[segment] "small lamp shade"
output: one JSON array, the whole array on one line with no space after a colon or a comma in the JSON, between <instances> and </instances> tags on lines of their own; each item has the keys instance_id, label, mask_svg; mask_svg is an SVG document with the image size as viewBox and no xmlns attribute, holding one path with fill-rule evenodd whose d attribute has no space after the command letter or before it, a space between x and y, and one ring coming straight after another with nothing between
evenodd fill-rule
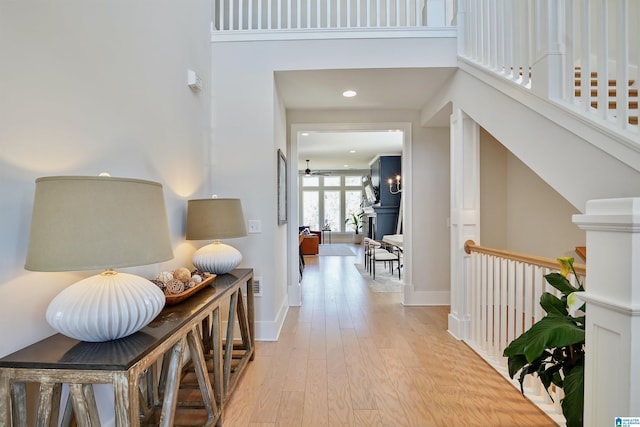
<instances>
[{"instance_id":1,"label":"small lamp shade","mask_svg":"<svg viewBox=\"0 0 640 427\"><path fill-rule=\"evenodd\" d=\"M221 239L243 237L247 235L246 226L240 199L232 199L213 198L205 199L189 200L187 210L187 225L186 238L192 240L202 240Z\"/></svg>"},{"instance_id":2,"label":"small lamp shade","mask_svg":"<svg viewBox=\"0 0 640 427\"><path fill-rule=\"evenodd\" d=\"M238 250L228 245L220 243L219 239L243 237L247 235L245 222L240 199L225 199L213 198L211 199L203 199L189 200L187 208L187 227L186 238L192 240L207 240L214 239L214 243L204 246L196 251L192 259L193 264L200 270L217 274L225 274L234 269L242 260L242 255Z\"/></svg>"},{"instance_id":3,"label":"small lamp shade","mask_svg":"<svg viewBox=\"0 0 640 427\"><path fill-rule=\"evenodd\" d=\"M160 262L173 258L162 188L159 183L132 179L105 177L62 177L37 178L29 244L25 268L34 271L68 271L106 269L102 274L84 279L67 288L54 298L47 309L46 317L51 326L63 334L80 340L96 342L112 340L132 334L145 326L159 314L165 303L164 293L148 280L134 275L114 272L112 268L135 266Z\"/></svg>"}]
</instances>

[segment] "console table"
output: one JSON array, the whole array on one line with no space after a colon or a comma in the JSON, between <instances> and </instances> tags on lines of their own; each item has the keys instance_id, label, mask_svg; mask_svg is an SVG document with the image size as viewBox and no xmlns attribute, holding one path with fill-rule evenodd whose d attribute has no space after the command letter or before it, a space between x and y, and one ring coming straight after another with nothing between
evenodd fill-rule
<instances>
[{"instance_id":1,"label":"console table","mask_svg":"<svg viewBox=\"0 0 640 427\"><path fill-rule=\"evenodd\" d=\"M157 318L139 332L118 340L98 343L83 342L57 334L0 359L0 426L57 426L63 384L69 384L68 404L64 411L63 424L69 424L73 415L79 426L100 426L92 384L103 383L113 384L116 426L138 426L142 425L169 426L180 424L181 410L189 420L189 425L221 426L224 406L248 362L253 359L255 351L253 269L237 269L227 274L217 276L212 284L179 304L165 307ZM35 420L27 420L27 382L39 385ZM239 339L234 340L235 324L239 325ZM228 306L228 319L222 319L222 310ZM222 322L227 320L224 334ZM187 364L187 348L191 359Z\"/></svg>"}]
</instances>

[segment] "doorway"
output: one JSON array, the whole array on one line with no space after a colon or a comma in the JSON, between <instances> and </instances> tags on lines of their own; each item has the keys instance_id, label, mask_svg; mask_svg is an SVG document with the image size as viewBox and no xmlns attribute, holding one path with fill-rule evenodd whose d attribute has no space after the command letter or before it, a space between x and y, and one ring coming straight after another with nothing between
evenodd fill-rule
<instances>
[{"instance_id":1,"label":"doorway","mask_svg":"<svg viewBox=\"0 0 640 427\"><path fill-rule=\"evenodd\" d=\"M410 194L411 168L411 122L380 122L376 123L294 123L289 126L289 143L288 152L290 160L290 170L289 219L289 241L292 247L288 252L291 256L289 260L289 284L299 283L299 274L298 251L293 249L298 242L298 227L302 220L299 206L302 201L300 197L300 181L298 177L298 170L306 168L306 157L301 161L299 150L302 138L311 134L348 133L383 133L394 132L401 144L403 189L402 206L402 227L406 235L410 235L411 229L411 197L406 196ZM404 275L406 283L410 283L411 259L411 238L405 240L404 246ZM289 286L289 303L292 307L301 305L301 292L299 286ZM381 182L380 191L388 190ZM345 148L342 154L347 159L348 152ZM323 147L316 147L319 151ZM382 155L390 153L381 152ZM319 163L320 167L325 163ZM369 170L361 167L364 171Z\"/></svg>"}]
</instances>

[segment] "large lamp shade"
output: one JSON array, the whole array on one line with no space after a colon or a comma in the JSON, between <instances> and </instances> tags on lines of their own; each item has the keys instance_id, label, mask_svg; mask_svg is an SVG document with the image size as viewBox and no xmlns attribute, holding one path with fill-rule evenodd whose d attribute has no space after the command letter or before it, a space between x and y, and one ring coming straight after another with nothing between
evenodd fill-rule
<instances>
[{"instance_id":1,"label":"large lamp shade","mask_svg":"<svg viewBox=\"0 0 640 427\"><path fill-rule=\"evenodd\" d=\"M158 315L164 305L164 295L160 289L148 280L134 275L114 272L114 268L144 265L166 261L173 257L162 187L159 183L134 179L108 177L60 176L37 179L28 249L25 268L34 271L71 271L105 269L102 274L84 279L69 287L55 297L47 310L46 317L52 327L65 335L85 341L105 341L124 337L142 328Z\"/></svg>"}]
</instances>

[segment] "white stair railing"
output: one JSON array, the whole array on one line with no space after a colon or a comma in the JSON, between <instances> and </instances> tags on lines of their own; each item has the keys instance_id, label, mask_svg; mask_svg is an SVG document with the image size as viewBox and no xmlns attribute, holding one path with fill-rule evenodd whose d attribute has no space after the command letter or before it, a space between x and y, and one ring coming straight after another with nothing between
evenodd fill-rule
<instances>
[{"instance_id":1,"label":"white stair railing","mask_svg":"<svg viewBox=\"0 0 640 427\"><path fill-rule=\"evenodd\" d=\"M541 295L546 291L560 297L560 293L546 282L543 276L559 268L556 260L519 254L478 246L470 241L464 246L467 253L467 284L471 323L470 337L464 341L485 360L517 387L520 387L516 379L509 380L507 358L503 357L503 353L508 344L527 330L537 321L544 317L545 313L539 303ZM529 377L525 382L525 395L560 425L564 423L560 402L562 396L562 390L552 385L548 393L539 381ZM574 266L583 284L586 273L585 266L580 264Z\"/></svg>"},{"instance_id":2,"label":"white stair railing","mask_svg":"<svg viewBox=\"0 0 640 427\"><path fill-rule=\"evenodd\" d=\"M535 93L602 124L608 128L626 133L633 139L638 139L638 101L640 50L640 2L632 0L558 0L550 1L528 0L519 1L501 0L460 0L459 34L465 35L459 42L459 56L469 62L493 72Z\"/></svg>"},{"instance_id":3,"label":"white stair railing","mask_svg":"<svg viewBox=\"0 0 640 427\"><path fill-rule=\"evenodd\" d=\"M356 29L409 28L434 27L449 27L455 25L455 14L456 0L217 0L214 6L214 16L213 31L222 32L237 32L258 31Z\"/></svg>"}]
</instances>

